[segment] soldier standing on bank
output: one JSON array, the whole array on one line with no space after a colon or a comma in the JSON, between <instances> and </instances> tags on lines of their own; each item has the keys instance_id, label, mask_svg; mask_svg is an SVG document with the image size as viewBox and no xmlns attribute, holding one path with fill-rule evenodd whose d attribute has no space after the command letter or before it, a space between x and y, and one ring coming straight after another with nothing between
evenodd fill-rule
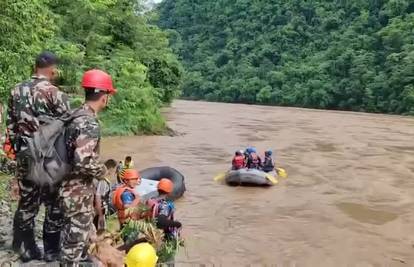
<instances>
[{"instance_id":1,"label":"soldier standing on bank","mask_svg":"<svg viewBox=\"0 0 414 267\"><path fill-rule=\"evenodd\" d=\"M65 266L78 266L79 262L87 260L87 256L86 251L88 247L89 237L89 230L93 227L94 203L94 195L95 191L93 179L102 179L107 171L105 165L100 162L99 155L100 133L100 126L96 115L108 105L109 97L117 91L113 86L111 76L103 71L95 69L85 72L82 81L82 86L85 90L85 103L78 109L73 112L86 111L87 115L76 118L68 127L68 131L71 141L71 146L68 150L74 152L71 156L73 159L73 171L62 183L60 194L65 220L63 232L62 251L62 261Z\"/></svg>"},{"instance_id":2,"label":"soldier standing on bank","mask_svg":"<svg viewBox=\"0 0 414 267\"><path fill-rule=\"evenodd\" d=\"M23 262L42 258L42 254L35 241L35 218L39 210L41 203L45 203L46 213L43 229L44 258L47 262L56 260L59 254L60 238L63 216L59 206L58 197L58 187L53 190L48 187L40 187L27 179L28 168L29 168L27 159L19 155L19 151L23 151L25 147L21 137L25 136L30 137L39 128L39 122L37 117L42 116L59 117L69 110L69 103L67 95L60 91L51 82L57 78L58 74L57 66L58 62L58 58L52 52L43 52L36 58L35 65L35 71L31 80L19 84L12 90L8 108L7 126L10 136L11 143L16 153L17 169L16 176L18 180L20 200L14 217L13 228L13 249L20 254Z\"/></svg>"}]
</instances>

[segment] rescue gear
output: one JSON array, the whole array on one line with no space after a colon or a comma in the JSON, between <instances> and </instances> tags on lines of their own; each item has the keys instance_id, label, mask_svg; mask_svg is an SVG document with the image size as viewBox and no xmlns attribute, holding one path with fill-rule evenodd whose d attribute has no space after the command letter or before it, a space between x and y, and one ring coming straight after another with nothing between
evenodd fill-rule
<instances>
[{"instance_id":1,"label":"rescue gear","mask_svg":"<svg viewBox=\"0 0 414 267\"><path fill-rule=\"evenodd\" d=\"M167 194L169 194L173 191L174 185L171 180L170 180L166 178L162 178L159 182L157 187L159 191L161 191Z\"/></svg>"},{"instance_id":2,"label":"rescue gear","mask_svg":"<svg viewBox=\"0 0 414 267\"><path fill-rule=\"evenodd\" d=\"M121 178L125 180L138 179L140 179L141 178L139 172L137 170L133 169L127 169L123 171L122 174Z\"/></svg>"},{"instance_id":3,"label":"rescue gear","mask_svg":"<svg viewBox=\"0 0 414 267\"><path fill-rule=\"evenodd\" d=\"M38 118L41 123L37 131L33 133L33 137L25 136L21 136L22 142L26 145L27 149L18 152L19 157L26 158L30 167L26 179L39 186L48 186L52 189L57 187L56 185L60 183L72 170L71 152L69 146L73 143L67 135L67 128L74 119L89 115L85 110L80 110L71 114L68 113L58 118L46 117L40 117Z\"/></svg>"},{"instance_id":4,"label":"rescue gear","mask_svg":"<svg viewBox=\"0 0 414 267\"><path fill-rule=\"evenodd\" d=\"M288 175L285 169L281 168L276 168L276 171L278 175L279 176L283 178L287 178Z\"/></svg>"},{"instance_id":5,"label":"rescue gear","mask_svg":"<svg viewBox=\"0 0 414 267\"><path fill-rule=\"evenodd\" d=\"M243 155L238 155L234 157L232 161L232 168L233 170L237 170L243 168L244 168L245 164L245 159Z\"/></svg>"},{"instance_id":6,"label":"rescue gear","mask_svg":"<svg viewBox=\"0 0 414 267\"><path fill-rule=\"evenodd\" d=\"M260 157L256 154L258 153L253 152L249 155L247 165L248 168L253 168L257 169L260 168L261 162Z\"/></svg>"},{"instance_id":7,"label":"rescue gear","mask_svg":"<svg viewBox=\"0 0 414 267\"><path fill-rule=\"evenodd\" d=\"M262 170L265 172L272 172L274 169L275 165L274 161L272 157L267 155L264 160Z\"/></svg>"},{"instance_id":8,"label":"rescue gear","mask_svg":"<svg viewBox=\"0 0 414 267\"><path fill-rule=\"evenodd\" d=\"M141 243L136 245L130 249L125 259L125 263L127 267L155 267L158 260L154 247L149 244L150 243L144 242L146 243Z\"/></svg>"},{"instance_id":9,"label":"rescue gear","mask_svg":"<svg viewBox=\"0 0 414 267\"><path fill-rule=\"evenodd\" d=\"M101 70L95 69L91 69L93 70L86 71L83 76L81 86L86 90L93 90L102 91L111 95L115 94L117 90L113 87L112 77L107 73Z\"/></svg>"},{"instance_id":10,"label":"rescue gear","mask_svg":"<svg viewBox=\"0 0 414 267\"><path fill-rule=\"evenodd\" d=\"M128 218L129 220L129 216L126 214L124 205L121 198L122 194L126 191L130 191L131 192L135 195L134 191L135 190L125 185L124 185L117 188L114 193L113 198L112 200L113 204L117 210L118 219L121 225L125 223Z\"/></svg>"}]
</instances>

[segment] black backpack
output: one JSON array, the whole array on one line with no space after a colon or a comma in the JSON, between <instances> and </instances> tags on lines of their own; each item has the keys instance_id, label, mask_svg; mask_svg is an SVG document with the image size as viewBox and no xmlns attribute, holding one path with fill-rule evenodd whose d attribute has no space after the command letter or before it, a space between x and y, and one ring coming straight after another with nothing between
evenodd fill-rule
<instances>
[{"instance_id":1,"label":"black backpack","mask_svg":"<svg viewBox=\"0 0 414 267\"><path fill-rule=\"evenodd\" d=\"M52 190L72 171L71 156L72 152L68 150L70 146L67 128L71 122L75 119L83 116L87 116L87 111L79 109L72 113L68 113L58 118L38 116L40 125L37 131L35 131L31 137L23 136L21 138L24 145L17 156L27 159L28 165L28 172L25 178L39 186L49 186Z\"/></svg>"}]
</instances>

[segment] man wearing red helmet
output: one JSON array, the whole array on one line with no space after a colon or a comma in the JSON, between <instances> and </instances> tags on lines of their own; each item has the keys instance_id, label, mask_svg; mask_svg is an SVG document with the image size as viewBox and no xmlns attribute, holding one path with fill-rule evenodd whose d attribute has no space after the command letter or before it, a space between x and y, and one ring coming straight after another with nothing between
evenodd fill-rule
<instances>
[{"instance_id":1,"label":"man wearing red helmet","mask_svg":"<svg viewBox=\"0 0 414 267\"><path fill-rule=\"evenodd\" d=\"M100 162L99 154L100 134L100 127L97 114L107 106L110 95L114 94L116 90L113 86L111 76L103 71L94 69L85 72L82 81L82 86L85 90L85 102L81 107L74 111L74 113L79 112L87 114L74 119L68 128L69 144L69 151L73 151L72 156L73 168L71 173L64 181L60 190L60 195L65 218L65 223L63 231L62 250L62 261L65 266L78 266L80 262L85 260L89 237L89 232L92 225L94 206L94 191L93 179L101 179L107 172L105 165Z\"/></svg>"}]
</instances>

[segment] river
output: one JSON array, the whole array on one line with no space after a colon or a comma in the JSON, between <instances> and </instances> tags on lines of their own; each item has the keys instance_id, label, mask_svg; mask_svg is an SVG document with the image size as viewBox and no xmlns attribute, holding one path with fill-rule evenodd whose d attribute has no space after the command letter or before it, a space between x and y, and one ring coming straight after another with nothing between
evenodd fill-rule
<instances>
[{"instance_id":1,"label":"river","mask_svg":"<svg viewBox=\"0 0 414 267\"><path fill-rule=\"evenodd\" d=\"M274 265L281 266L414 266L413 230L414 186L413 172L414 168L414 119L406 117L358 113L276 107L184 101L175 101L166 113L169 126L177 132L178 136L155 136L108 138L103 141L102 152L105 158L113 157L120 159L127 155L132 155L139 169L155 166L169 165L181 171L186 177L187 192L177 203L177 217L183 223L186 248L181 250L177 258L178 266L188 266L200 264L220 266ZM235 150L244 148L249 145L255 145L261 152L271 147L276 153L277 165L286 169L289 175L288 179L281 179L278 185L268 188L231 187L212 181L215 175L229 168L230 162Z\"/></svg>"}]
</instances>

